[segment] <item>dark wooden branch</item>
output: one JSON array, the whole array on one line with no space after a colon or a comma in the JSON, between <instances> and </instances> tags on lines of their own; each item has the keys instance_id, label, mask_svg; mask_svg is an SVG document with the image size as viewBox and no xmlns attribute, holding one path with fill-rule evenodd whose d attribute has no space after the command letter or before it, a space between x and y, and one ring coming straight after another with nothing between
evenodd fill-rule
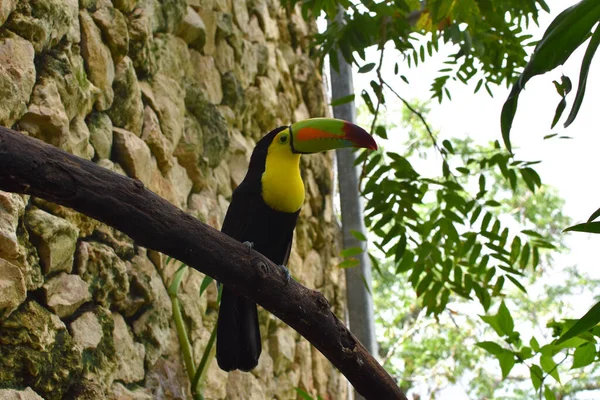
<instances>
[{"instance_id":1,"label":"dark wooden branch","mask_svg":"<svg viewBox=\"0 0 600 400\"><path fill-rule=\"evenodd\" d=\"M107 224L127 234L142 246L167 254L216 279L240 293L252 299L285 322L307 339L333 363L365 398L380 400L407 399L394 381L356 338L330 310L329 303L321 293L307 288L292 280L287 285L283 275L276 266L260 254L187 214L144 187L140 181L127 178L40 141L6 128L0 127L0 190L33 195L71 208Z\"/></svg>"}]
</instances>

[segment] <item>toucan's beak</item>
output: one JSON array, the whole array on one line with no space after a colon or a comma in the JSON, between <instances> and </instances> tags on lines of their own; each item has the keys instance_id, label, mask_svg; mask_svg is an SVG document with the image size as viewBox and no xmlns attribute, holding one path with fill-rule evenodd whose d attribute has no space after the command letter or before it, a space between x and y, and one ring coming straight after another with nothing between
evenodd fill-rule
<instances>
[{"instance_id":1,"label":"toucan's beak","mask_svg":"<svg viewBox=\"0 0 600 400\"><path fill-rule=\"evenodd\" d=\"M296 153L315 153L335 149L348 147L365 148L375 150L377 149L377 145L373 137L362 128L354 124L339 119L319 118L315 118L297 122L290 126L292 150Z\"/></svg>"}]
</instances>

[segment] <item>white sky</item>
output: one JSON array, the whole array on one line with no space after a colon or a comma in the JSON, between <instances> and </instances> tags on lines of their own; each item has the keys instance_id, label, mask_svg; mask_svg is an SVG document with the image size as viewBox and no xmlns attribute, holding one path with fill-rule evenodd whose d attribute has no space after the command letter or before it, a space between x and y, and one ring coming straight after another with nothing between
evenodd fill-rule
<instances>
[{"instance_id":1,"label":"white sky","mask_svg":"<svg viewBox=\"0 0 600 400\"><path fill-rule=\"evenodd\" d=\"M586 95L576 120L566 130L561 126L569 112L576 91L581 63L586 43L564 65L547 74L538 76L529 81L521 95L511 134L511 140L517 160L542 160L535 167L544 183L556 187L565 201L564 213L574 219L574 223L585 222L592 213L600 207L600 180L597 173L600 169L600 125L598 116L600 101L600 56L596 55L588 76ZM430 103L431 111L427 119L433 129L440 132L440 138L468 135L484 143L490 140L498 140L502 143L500 128L500 111L509 91L504 87L492 87L494 98L490 97L483 87L477 94L473 93L477 78L468 87L460 82L452 82L449 87L453 101L444 100L440 105L436 99ZM403 98L425 100L430 97L430 84L436 76L450 50L445 50L443 55L431 58L411 69L400 64L400 71L410 80L408 85L392 74L394 61L386 57L389 67L385 79L401 92ZM582 233L568 233L566 238L570 251L556 258L555 268L576 264L595 278L600 278L599 254L595 246L600 246L600 235L590 235ZM553 130L549 129L555 109L560 99L551 81L560 79L561 74L568 75L573 83L573 90L567 98L568 104L561 120ZM532 26L529 31L535 39L540 38L550 22L561 10L577 2L572 0L547 0L552 14L541 14L540 27ZM362 89L368 86L373 75L355 74L354 78L357 97ZM544 136L552 133L574 137L571 139L557 139L542 140ZM374 59L368 61L377 61L375 53L371 52Z\"/></svg>"},{"instance_id":2,"label":"white sky","mask_svg":"<svg viewBox=\"0 0 600 400\"><path fill-rule=\"evenodd\" d=\"M575 122L565 130L562 125L570 110L577 86L581 61L587 42L571 58L566 65L550 73L536 77L529 81L519 100L519 105L511 133L511 140L517 159L530 161L539 160L543 162L534 167L540 175L543 183L556 187L565 201L564 213L572 218L574 223L583 222L600 206L600 180L597 176L600 169L600 125L599 121L600 103L600 56L596 55L589 73L585 99ZM453 101L444 100L441 105L435 100L430 103L431 111L427 119L433 129L440 132L440 139L468 135L484 143L494 139L502 142L500 130L500 112L508 93L507 88L493 87L494 99L483 88L476 94L472 93L478 79L473 79L473 83L468 86L456 81L449 86ZM565 235L568 251L554 258L554 271L547 279L558 285L564 279L558 271L574 264L594 278L600 278L600 269L598 251L600 236L581 233L570 233ZM408 100L428 100L430 84L443 66L442 62L450 51L442 51L443 55L428 59L417 68L408 69L399 62L401 71L409 80L408 86L393 75L392 70L395 60L389 60L387 72L384 77ZM551 131L550 126L559 98L552 81L560 79L561 74L568 75L573 83L573 90L567 98L568 105L559 124ZM561 10L577 2L573 0L547 0L552 14L541 14L540 27L532 26L529 32L538 40L551 21ZM355 69L354 80L357 99L361 90L369 86L372 75L357 74ZM579 314L569 316L573 318L581 317L593 303L590 297L578 301L574 308ZM466 398L466 394L456 386L443 392L441 397L457 399ZM574 137L570 140L553 139L543 140L544 136L552 133ZM376 52L370 52L372 59L365 62L377 62Z\"/></svg>"}]
</instances>

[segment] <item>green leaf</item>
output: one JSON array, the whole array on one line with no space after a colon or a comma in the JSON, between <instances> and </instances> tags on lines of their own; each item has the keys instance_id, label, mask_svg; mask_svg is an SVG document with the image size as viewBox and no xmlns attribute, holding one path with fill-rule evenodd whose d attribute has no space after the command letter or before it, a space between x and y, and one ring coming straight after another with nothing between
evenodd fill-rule
<instances>
[{"instance_id":1,"label":"green leaf","mask_svg":"<svg viewBox=\"0 0 600 400\"><path fill-rule=\"evenodd\" d=\"M569 227L562 231L565 232L580 232L600 234L600 221L595 221L597 222L588 222L574 225Z\"/></svg>"},{"instance_id":2,"label":"green leaf","mask_svg":"<svg viewBox=\"0 0 600 400\"><path fill-rule=\"evenodd\" d=\"M520 283L517 279L510 275L506 275L507 278L520 290L524 293L528 293L524 286Z\"/></svg>"},{"instance_id":3,"label":"green leaf","mask_svg":"<svg viewBox=\"0 0 600 400\"><path fill-rule=\"evenodd\" d=\"M354 258L350 258L343 261L338 264L338 267L341 268L345 269L349 268L353 268L359 265L360 265L360 261Z\"/></svg>"},{"instance_id":4,"label":"green leaf","mask_svg":"<svg viewBox=\"0 0 600 400\"><path fill-rule=\"evenodd\" d=\"M371 63L366 64L359 68L358 73L367 73L374 69L376 65L377 64L373 62Z\"/></svg>"},{"instance_id":5,"label":"green leaf","mask_svg":"<svg viewBox=\"0 0 600 400\"><path fill-rule=\"evenodd\" d=\"M351 247L345 249L340 252L340 256L345 258L346 257L353 257L358 255L362 253L363 251L364 250L360 247Z\"/></svg>"},{"instance_id":6,"label":"green leaf","mask_svg":"<svg viewBox=\"0 0 600 400\"><path fill-rule=\"evenodd\" d=\"M573 364L571 369L580 368L584 367L590 364L595 360L596 356L596 347L594 343L589 342L578 347L575 351L573 355Z\"/></svg>"},{"instance_id":7,"label":"green leaf","mask_svg":"<svg viewBox=\"0 0 600 400\"><path fill-rule=\"evenodd\" d=\"M352 102L355 98L355 94L351 94L337 99L331 102L330 105L330 106L334 107Z\"/></svg>"},{"instance_id":8,"label":"green leaf","mask_svg":"<svg viewBox=\"0 0 600 400\"><path fill-rule=\"evenodd\" d=\"M514 322L510 313L503 300L497 313L498 319L498 323L502 331L506 336L510 336L514 330Z\"/></svg>"},{"instance_id":9,"label":"green leaf","mask_svg":"<svg viewBox=\"0 0 600 400\"><path fill-rule=\"evenodd\" d=\"M497 356L502 372L502 379L505 379L508 375L514 366L515 362L515 357L513 353L509 351L505 351L505 352Z\"/></svg>"},{"instance_id":10,"label":"green leaf","mask_svg":"<svg viewBox=\"0 0 600 400\"><path fill-rule=\"evenodd\" d=\"M560 383L560 378L559 376L556 362L553 359L551 355L547 354L543 354L540 358L540 364L544 371L551 375L556 381Z\"/></svg>"},{"instance_id":11,"label":"green leaf","mask_svg":"<svg viewBox=\"0 0 600 400\"><path fill-rule=\"evenodd\" d=\"M530 368L530 375L532 383L536 391L539 389L542 383L543 379L543 372L541 368L537 365L533 364Z\"/></svg>"},{"instance_id":12,"label":"green leaf","mask_svg":"<svg viewBox=\"0 0 600 400\"><path fill-rule=\"evenodd\" d=\"M563 335L560 338L556 343L557 344L563 343L567 340L576 336L592 328L597 325L600 321L600 302L598 302L581 318L576 322L574 326L570 329Z\"/></svg>"},{"instance_id":13,"label":"green leaf","mask_svg":"<svg viewBox=\"0 0 600 400\"><path fill-rule=\"evenodd\" d=\"M350 230L350 234L355 238L360 241L366 241L367 239L365 235L361 232L356 230Z\"/></svg>"},{"instance_id":14,"label":"green leaf","mask_svg":"<svg viewBox=\"0 0 600 400\"><path fill-rule=\"evenodd\" d=\"M576 118L584 97L590 65L596 51L600 43L600 28L597 27L589 43L584 56L581 67L578 88L572 109L564 125L565 128L569 126Z\"/></svg>"},{"instance_id":15,"label":"green leaf","mask_svg":"<svg viewBox=\"0 0 600 400\"><path fill-rule=\"evenodd\" d=\"M599 208L590 216L587 222L591 222L600 216L600 208Z\"/></svg>"},{"instance_id":16,"label":"green leaf","mask_svg":"<svg viewBox=\"0 0 600 400\"><path fill-rule=\"evenodd\" d=\"M562 98L557 107L555 113L553 120L551 124L551 129L553 129L562 115L566 107L567 103L565 99L566 98Z\"/></svg>"},{"instance_id":17,"label":"green leaf","mask_svg":"<svg viewBox=\"0 0 600 400\"><path fill-rule=\"evenodd\" d=\"M503 140L507 149L511 153L510 132L517 107L519 95L528 81L534 76L548 72L565 62L570 56L587 38L591 30L600 18L600 3L596 0L584 0L566 9L557 16L546 30L543 37L538 43L531 57L519 79L514 85L502 109L501 118L501 127Z\"/></svg>"},{"instance_id":18,"label":"green leaf","mask_svg":"<svg viewBox=\"0 0 600 400\"><path fill-rule=\"evenodd\" d=\"M485 341L483 342L479 342L475 345L485 350L489 353L496 356L506 351L504 348L503 348L498 344L494 342L489 341Z\"/></svg>"},{"instance_id":19,"label":"green leaf","mask_svg":"<svg viewBox=\"0 0 600 400\"><path fill-rule=\"evenodd\" d=\"M307 392L300 388L296 387L295 389L299 396L304 400L314 400L312 396L310 396Z\"/></svg>"},{"instance_id":20,"label":"green leaf","mask_svg":"<svg viewBox=\"0 0 600 400\"><path fill-rule=\"evenodd\" d=\"M208 287L214 280L213 278L207 275L206 275L201 283L199 293L200 298L204 292Z\"/></svg>"},{"instance_id":21,"label":"green leaf","mask_svg":"<svg viewBox=\"0 0 600 400\"><path fill-rule=\"evenodd\" d=\"M544 390L544 394L545 400L556 400L556 396L548 385L545 385Z\"/></svg>"},{"instance_id":22,"label":"green leaf","mask_svg":"<svg viewBox=\"0 0 600 400\"><path fill-rule=\"evenodd\" d=\"M540 347L538 342L536 338L534 337L533 336L530 340L530 346L535 352L539 352L540 351Z\"/></svg>"}]
</instances>

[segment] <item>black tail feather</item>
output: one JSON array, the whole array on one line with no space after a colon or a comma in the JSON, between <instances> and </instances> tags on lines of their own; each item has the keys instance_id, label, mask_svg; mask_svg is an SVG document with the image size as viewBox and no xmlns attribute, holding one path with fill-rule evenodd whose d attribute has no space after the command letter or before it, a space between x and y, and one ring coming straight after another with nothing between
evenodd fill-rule
<instances>
[{"instance_id":1,"label":"black tail feather","mask_svg":"<svg viewBox=\"0 0 600 400\"><path fill-rule=\"evenodd\" d=\"M253 301L241 296L236 295L225 287L223 287L218 319L216 356L219 367L227 372L237 369L244 371L249 371L256 367L262 350L257 311L257 306Z\"/></svg>"}]
</instances>

